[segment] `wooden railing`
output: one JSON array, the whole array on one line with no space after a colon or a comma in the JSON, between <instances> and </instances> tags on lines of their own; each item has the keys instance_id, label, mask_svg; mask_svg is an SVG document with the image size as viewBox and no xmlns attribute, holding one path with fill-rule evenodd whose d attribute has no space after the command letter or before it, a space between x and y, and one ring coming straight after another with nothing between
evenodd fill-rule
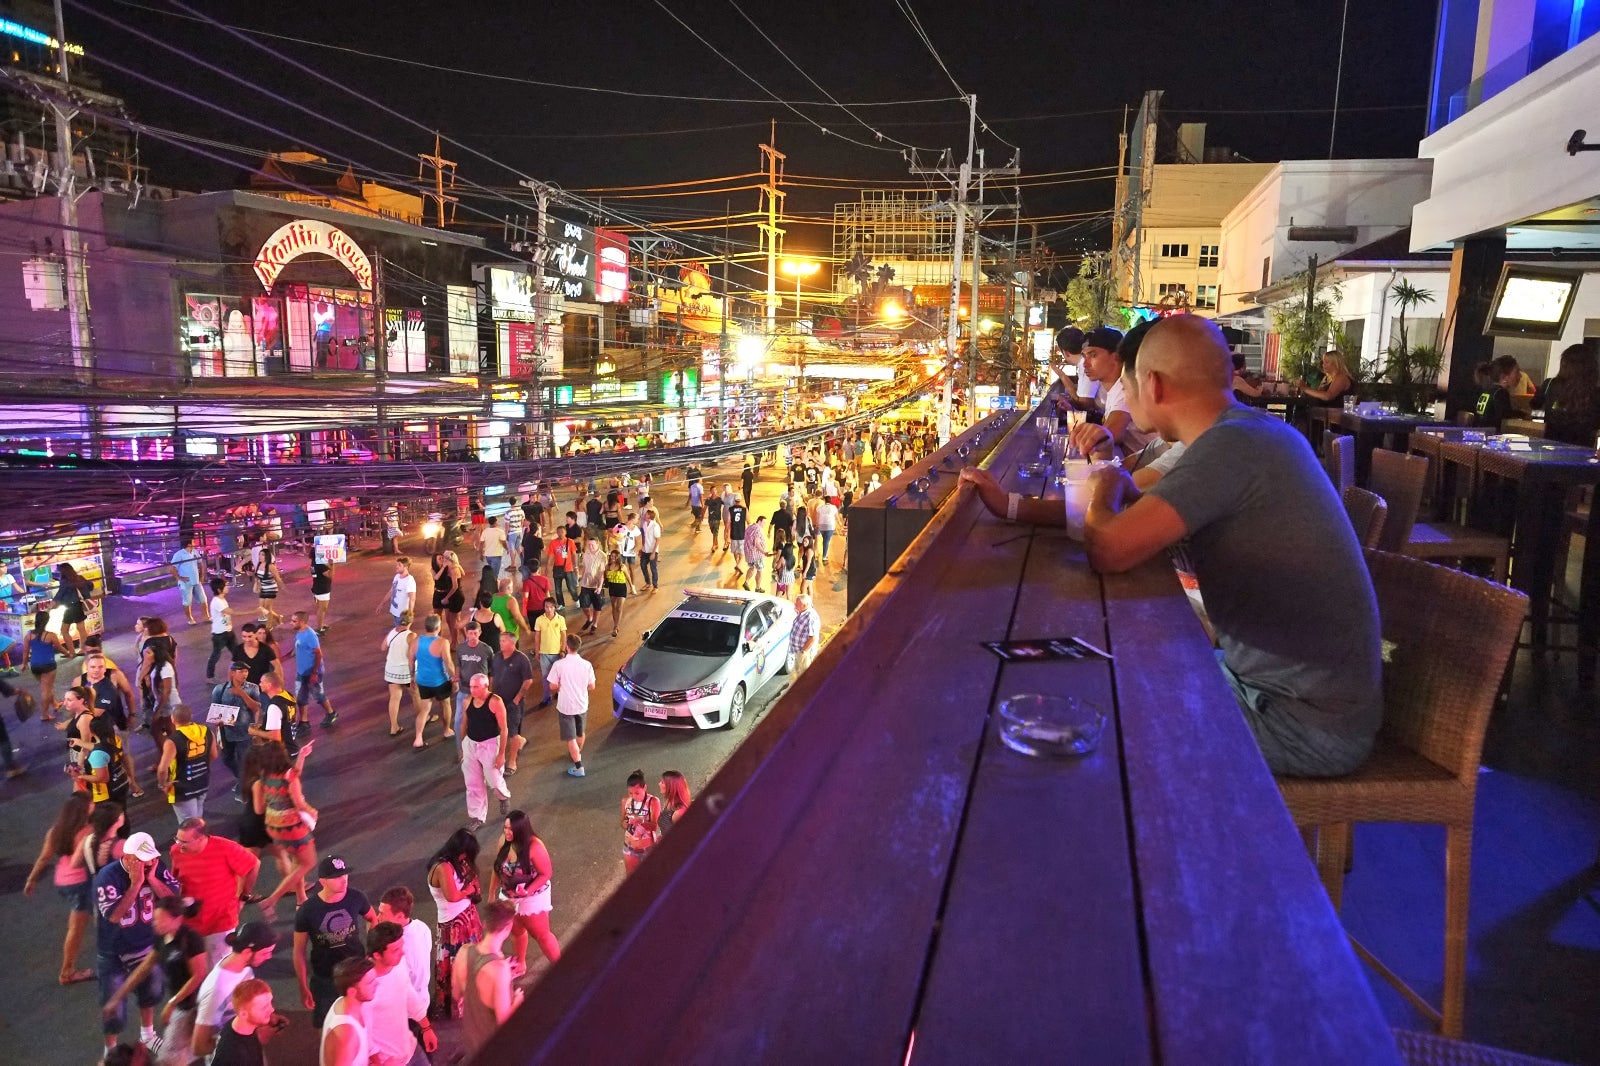
<instances>
[{"instance_id":1,"label":"wooden railing","mask_svg":"<svg viewBox=\"0 0 1600 1066\"><path fill-rule=\"evenodd\" d=\"M645 861L597 913L476 1062L485 1063L946 1063L1397 1064L1393 1042L1268 772L1170 566L1152 564L1125 575L1099 576L1061 530L1008 525L964 491L939 510L807 671L800 676ZM1109 722L1095 752L1069 760L1034 760L1001 745L993 711L1001 699L1022 691L1072 694L1101 704ZM1116 659L1002 664L980 641L1079 635ZM1006 487L1022 490L1015 468L1038 454L1030 419L1020 420L987 462Z\"/></svg>"}]
</instances>

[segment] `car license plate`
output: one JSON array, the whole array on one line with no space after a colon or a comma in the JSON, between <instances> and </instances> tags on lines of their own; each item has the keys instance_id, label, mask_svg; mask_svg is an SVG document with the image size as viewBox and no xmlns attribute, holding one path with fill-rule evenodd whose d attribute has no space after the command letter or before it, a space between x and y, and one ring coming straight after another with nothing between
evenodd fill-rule
<instances>
[{"instance_id":1,"label":"car license plate","mask_svg":"<svg viewBox=\"0 0 1600 1066\"><path fill-rule=\"evenodd\" d=\"M666 709L644 706L641 711L645 717L656 719L666 719L668 716Z\"/></svg>"}]
</instances>

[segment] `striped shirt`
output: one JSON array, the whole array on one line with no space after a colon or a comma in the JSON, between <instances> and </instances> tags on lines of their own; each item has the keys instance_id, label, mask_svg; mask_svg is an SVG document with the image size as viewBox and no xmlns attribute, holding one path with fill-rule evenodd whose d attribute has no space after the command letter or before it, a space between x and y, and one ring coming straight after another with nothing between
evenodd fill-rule
<instances>
[{"instance_id":1,"label":"striped shirt","mask_svg":"<svg viewBox=\"0 0 1600 1066\"><path fill-rule=\"evenodd\" d=\"M767 542L765 528L762 523L758 522L749 527L744 536L744 547L747 560L753 563L764 557L767 553Z\"/></svg>"}]
</instances>

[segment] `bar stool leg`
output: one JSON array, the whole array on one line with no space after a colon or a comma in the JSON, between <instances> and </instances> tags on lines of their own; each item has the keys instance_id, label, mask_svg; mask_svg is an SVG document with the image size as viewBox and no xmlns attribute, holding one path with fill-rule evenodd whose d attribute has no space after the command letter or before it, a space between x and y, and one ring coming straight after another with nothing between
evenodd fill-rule
<instances>
[{"instance_id":1,"label":"bar stool leg","mask_svg":"<svg viewBox=\"0 0 1600 1066\"><path fill-rule=\"evenodd\" d=\"M1319 876L1335 912L1339 912L1342 905L1342 892L1348 853L1349 825L1344 823L1317 826L1316 860Z\"/></svg>"},{"instance_id":2,"label":"bar stool leg","mask_svg":"<svg viewBox=\"0 0 1600 1066\"><path fill-rule=\"evenodd\" d=\"M1470 876L1472 829L1470 825L1447 826L1444 968L1441 1034L1452 1039L1461 1039L1464 1027L1464 1003L1466 987L1468 917L1470 891Z\"/></svg>"}]
</instances>

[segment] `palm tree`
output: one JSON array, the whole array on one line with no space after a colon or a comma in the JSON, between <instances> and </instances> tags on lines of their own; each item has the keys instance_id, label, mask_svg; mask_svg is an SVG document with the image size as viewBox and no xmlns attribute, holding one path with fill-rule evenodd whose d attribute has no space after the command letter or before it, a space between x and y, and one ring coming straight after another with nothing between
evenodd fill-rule
<instances>
[{"instance_id":1,"label":"palm tree","mask_svg":"<svg viewBox=\"0 0 1600 1066\"><path fill-rule=\"evenodd\" d=\"M1435 295L1430 291L1416 286L1404 279L1395 283L1390 293L1398 308L1398 327L1401 349L1407 354L1410 350L1406 320L1406 313L1420 304L1433 301Z\"/></svg>"}]
</instances>

